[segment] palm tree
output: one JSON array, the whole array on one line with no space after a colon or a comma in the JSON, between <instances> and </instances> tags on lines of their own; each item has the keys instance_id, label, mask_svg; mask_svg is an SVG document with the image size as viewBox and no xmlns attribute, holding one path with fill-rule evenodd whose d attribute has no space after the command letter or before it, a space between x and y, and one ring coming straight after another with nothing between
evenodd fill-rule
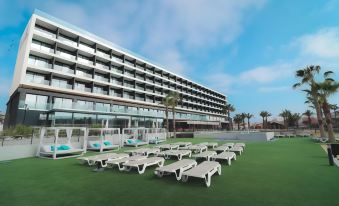
<instances>
[{"instance_id":1,"label":"palm tree","mask_svg":"<svg viewBox=\"0 0 339 206\"><path fill-rule=\"evenodd\" d=\"M171 105L170 96L168 95L164 97L162 101L162 103L165 107L165 111L166 125L166 136L168 139L169 135L168 136L169 129L169 120L168 118L169 114L168 116L169 112L169 108Z\"/></svg>"},{"instance_id":2,"label":"palm tree","mask_svg":"<svg viewBox=\"0 0 339 206\"><path fill-rule=\"evenodd\" d=\"M339 83L338 83L331 79L325 79L325 81L318 84L319 88L319 90L320 100L325 117L327 125L329 142L332 143L336 142L335 141L335 138L333 128L333 124L331 116L330 108L330 104L328 102L328 97L329 97L336 93L339 87ZM327 73L326 71L324 74L325 77L329 75L328 71Z\"/></svg>"},{"instance_id":3,"label":"palm tree","mask_svg":"<svg viewBox=\"0 0 339 206\"><path fill-rule=\"evenodd\" d=\"M226 114L227 114L229 122L230 122L229 125L229 129L230 131L232 127L233 129L232 120L230 117L230 113L235 111L235 109L234 105L230 104L226 104L223 108L223 112Z\"/></svg>"},{"instance_id":4,"label":"palm tree","mask_svg":"<svg viewBox=\"0 0 339 206\"><path fill-rule=\"evenodd\" d=\"M234 122L237 124L238 130L239 132L240 128L240 124L241 124L243 120L241 114L236 114L233 118Z\"/></svg>"},{"instance_id":5,"label":"palm tree","mask_svg":"<svg viewBox=\"0 0 339 206\"><path fill-rule=\"evenodd\" d=\"M182 99L179 93L177 92L170 92L169 95L169 99L170 105L172 109L173 123L173 128L174 138L176 138L176 124L175 113L175 109L179 103L180 101L181 103Z\"/></svg>"},{"instance_id":6,"label":"palm tree","mask_svg":"<svg viewBox=\"0 0 339 206\"><path fill-rule=\"evenodd\" d=\"M266 117L266 121L265 119L266 123L266 129L268 129L268 117L272 116L272 114L268 112L267 111Z\"/></svg>"},{"instance_id":7,"label":"palm tree","mask_svg":"<svg viewBox=\"0 0 339 206\"><path fill-rule=\"evenodd\" d=\"M301 117L300 113L295 113L291 115L291 119L292 119L294 125L298 128L299 128L299 121L301 118Z\"/></svg>"},{"instance_id":8,"label":"palm tree","mask_svg":"<svg viewBox=\"0 0 339 206\"><path fill-rule=\"evenodd\" d=\"M303 85L308 85L310 89L308 91L304 90L305 91L309 94L313 101L312 102L316 110L319 128L321 136L321 137L325 137L325 133L323 119L321 113L321 105L319 104L319 100L318 87L315 78L316 75L320 73L321 67L317 65L316 66L312 65L311 66L307 66L307 67L296 71L296 77L300 79L300 82L293 85L294 90L295 89L300 87Z\"/></svg>"},{"instance_id":9,"label":"palm tree","mask_svg":"<svg viewBox=\"0 0 339 206\"><path fill-rule=\"evenodd\" d=\"M310 110L306 110L303 114L303 115L307 116L308 120L309 128L311 128L311 117L313 114L314 113Z\"/></svg>"},{"instance_id":10,"label":"palm tree","mask_svg":"<svg viewBox=\"0 0 339 206\"><path fill-rule=\"evenodd\" d=\"M253 116L254 118L254 115L249 113L247 113L246 116L247 120L248 130L250 129L250 120Z\"/></svg>"},{"instance_id":11,"label":"palm tree","mask_svg":"<svg viewBox=\"0 0 339 206\"><path fill-rule=\"evenodd\" d=\"M283 118L284 125L287 130L288 128L288 119L291 115L291 112L288 110L286 109L282 111L279 115L280 116Z\"/></svg>"},{"instance_id":12,"label":"palm tree","mask_svg":"<svg viewBox=\"0 0 339 206\"><path fill-rule=\"evenodd\" d=\"M244 128L242 129L245 129L245 125L246 113L241 113L240 115L242 119L242 123Z\"/></svg>"},{"instance_id":13,"label":"palm tree","mask_svg":"<svg viewBox=\"0 0 339 206\"><path fill-rule=\"evenodd\" d=\"M267 119L268 116L272 116L271 115L269 112L265 111L261 111L259 115L261 116L263 121L262 126L263 124L262 128L265 129L266 129ZM266 121L266 125L265 123Z\"/></svg>"},{"instance_id":14,"label":"palm tree","mask_svg":"<svg viewBox=\"0 0 339 206\"><path fill-rule=\"evenodd\" d=\"M336 121L337 115L336 117L336 113L339 108L337 105L338 104L331 104L330 107L330 109L332 109L334 113L334 118Z\"/></svg>"}]
</instances>

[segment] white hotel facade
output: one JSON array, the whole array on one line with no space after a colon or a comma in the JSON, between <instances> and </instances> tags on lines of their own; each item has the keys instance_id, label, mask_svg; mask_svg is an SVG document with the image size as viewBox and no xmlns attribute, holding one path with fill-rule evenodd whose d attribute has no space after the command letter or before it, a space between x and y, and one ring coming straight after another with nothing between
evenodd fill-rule
<instances>
[{"instance_id":1,"label":"white hotel facade","mask_svg":"<svg viewBox=\"0 0 339 206\"><path fill-rule=\"evenodd\" d=\"M162 127L165 117L164 107L161 103L163 98L171 91L178 91L183 99L176 109L177 126L179 130L194 129L207 129L226 128L228 121L222 110L227 101L226 96L206 87L171 72L137 55L77 27L36 10L30 19L21 38L9 100L7 106L5 126L12 126L18 124L61 126L62 125L87 125L99 123L109 118L111 127Z\"/></svg>"}]
</instances>

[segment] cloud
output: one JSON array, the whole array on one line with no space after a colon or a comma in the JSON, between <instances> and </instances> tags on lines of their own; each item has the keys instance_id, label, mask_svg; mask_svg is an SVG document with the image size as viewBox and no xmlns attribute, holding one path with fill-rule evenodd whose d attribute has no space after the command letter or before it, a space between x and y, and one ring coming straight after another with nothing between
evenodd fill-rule
<instances>
[{"instance_id":1,"label":"cloud","mask_svg":"<svg viewBox=\"0 0 339 206\"><path fill-rule=\"evenodd\" d=\"M277 80L288 77L288 76L293 75L292 72L293 71L289 64L277 64L276 65L270 66L262 66L252 69L251 69L240 74L239 79L244 82L248 82L263 83L270 83Z\"/></svg>"},{"instance_id":2,"label":"cloud","mask_svg":"<svg viewBox=\"0 0 339 206\"><path fill-rule=\"evenodd\" d=\"M313 34L304 35L292 43L298 47L300 51L300 55L307 56L312 56L320 58L339 58L339 28L335 27L331 27L333 28L324 28Z\"/></svg>"},{"instance_id":3,"label":"cloud","mask_svg":"<svg viewBox=\"0 0 339 206\"><path fill-rule=\"evenodd\" d=\"M199 55L201 50L206 50L228 44L232 42L241 34L244 25L249 16L264 6L266 2L265 0L243 0L233 1L217 0L212 3L207 0L188 0L154 1L150 0L140 1L116 1L105 2L85 0L80 4L66 1L49 1L43 4L39 1L33 1L39 8L57 17L70 22L125 47L143 54L154 61L166 66L170 70L188 76L195 70L189 62L185 61L187 52L191 55Z\"/></svg>"}]
</instances>

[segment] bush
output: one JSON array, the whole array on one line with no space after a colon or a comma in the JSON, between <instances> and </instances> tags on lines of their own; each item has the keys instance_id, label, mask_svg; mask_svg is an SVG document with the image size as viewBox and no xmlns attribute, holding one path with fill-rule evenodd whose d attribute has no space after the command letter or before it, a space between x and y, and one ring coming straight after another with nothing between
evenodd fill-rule
<instances>
[{"instance_id":1,"label":"bush","mask_svg":"<svg viewBox=\"0 0 339 206\"><path fill-rule=\"evenodd\" d=\"M25 125L21 125L19 124L14 127L11 127L3 131L2 135L5 136L17 136L30 137L32 135L32 131L33 131L32 127Z\"/></svg>"},{"instance_id":2,"label":"bush","mask_svg":"<svg viewBox=\"0 0 339 206\"><path fill-rule=\"evenodd\" d=\"M89 127L94 128L102 128L102 125L100 124L93 124Z\"/></svg>"}]
</instances>

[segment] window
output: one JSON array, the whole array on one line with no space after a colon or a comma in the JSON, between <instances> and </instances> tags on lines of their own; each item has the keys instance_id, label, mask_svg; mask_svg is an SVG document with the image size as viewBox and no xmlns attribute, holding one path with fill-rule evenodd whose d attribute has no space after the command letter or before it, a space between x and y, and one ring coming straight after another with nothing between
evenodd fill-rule
<instances>
[{"instance_id":1,"label":"window","mask_svg":"<svg viewBox=\"0 0 339 206\"><path fill-rule=\"evenodd\" d=\"M110 104L100 103L96 103L96 111L110 112Z\"/></svg>"},{"instance_id":2,"label":"window","mask_svg":"<svg viewBox=\"0 0 339 206\"><path fill-rule=\"evenodd\" d=\"M88 125L95 124L96 120L96 115L89 114L75 113L74 114L74 124L81 125Z\"/></svg>"},{"instance_id":3,"label":"window","mask_svg":"<svg viewBox=\"0 0 339 206\"><path fill-rule=\"evenodd\" d=\"M72 99L63 98L59 98L55 97L54 100L53 108L66 109L72 109Z\"/></svg>"},{"instance_id":4,"label":"window","mask_svg":"<svg viewBox=\"0 0 339 206\"><path fill-rule=\"evenodd\" d=\"M86 110L93 110L93 102L83 101L82 100L78 100L76 103L76 107L77 109Z\"/></svg>"},{"instance_id":5,"label":"window","mask_svg":"<svg viewBox=\"0 0 339 206\"><path fill-rule=\"evenodd\" d=\"M56 125L72 125L72 113L60 112L55 112L54 116L55 124Z\"/></svg>"},{"instance_id":6,"label":"window","mask_svg":"<svg viewBox=\"0 0 339 206\"><path fill-rule=\"evenodd\" d=\"M25 103L26 104L28 109L37 109L46 110L47 108L48 96L38 95L30 94L26 94Z\"/></svg>"}]
</instances>

